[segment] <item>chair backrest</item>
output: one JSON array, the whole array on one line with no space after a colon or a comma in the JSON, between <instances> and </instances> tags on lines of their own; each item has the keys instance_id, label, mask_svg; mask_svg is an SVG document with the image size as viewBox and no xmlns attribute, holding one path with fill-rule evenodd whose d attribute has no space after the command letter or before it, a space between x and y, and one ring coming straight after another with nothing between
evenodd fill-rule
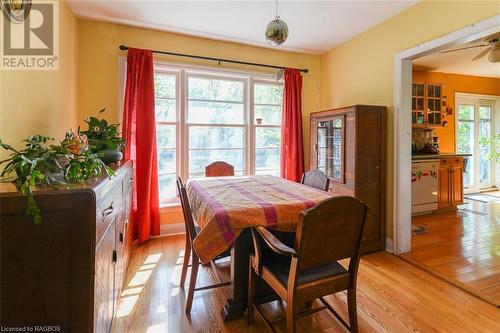
<instances>
[{"instance_id":1,"label":"chair backrest","mask_svg":"<svg viewBox=\"0 0 500 333\"><path fill-rule=\"evenodd\" d=\"M208 177L215 177L230 176L234 176L234 168L232 165L222 161L217 161L205 167L205 176Z\"/></svg>"},{"instance_id":2,"label":"chair backrest","mask_svg":"<svg viewBox=\"0 0 500 333\"><path fill-rule=\"evenodd\" d=\"M329 179L322 171L318 170L314 169L316 170L310 170L302 174L301 183L308 186L316 188L322 190L327 191L329 186Z\"/></svg>"},{"instance_id":3,"label":"chair backrest","mask_svg":"<svg viewBox=\"0 0 500 333\"><path fill-rule=\"evenodd\" d=\"M195 225L190 206L187 195L186 189L184 186L180 177L177 177L176 182L179 195L184 218L186 233L186 237L190 237L191 243L197 235Z\"/></svg>"},{"instance_id":4,"label":"chair backrest","mask_svg":"<svg viewBox=\"0 0 500 333\"><path fill-rule=\"evenodd\" d=\"M352 268L356 271L360 255L360 249L368 208L368 206L355 198L347 196L340 196L324 200L314 207L310 209L302 211L300 217L296 235L295 248L298 254L298 258L297 267L299 271L313 267L320 266L336 261L347 258L351 258L349 270Z\"/></svg>"}]
</instances>

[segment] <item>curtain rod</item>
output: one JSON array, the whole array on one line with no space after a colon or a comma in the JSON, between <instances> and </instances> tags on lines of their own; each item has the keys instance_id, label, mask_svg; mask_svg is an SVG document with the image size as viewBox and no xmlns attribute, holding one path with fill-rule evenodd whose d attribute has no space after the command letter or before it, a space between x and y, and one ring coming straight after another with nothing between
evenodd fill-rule
<instances>
[{"instance_id":1,"label":"curtain rod","mask_svg":"<svg viewBox=\"0 0 500 333\"><path fill-rule=\"evenodd\" d=\"M256 63L248 62L233 60L218 58L209 57L194 55L170 52L154 50L150 50L154 53L169 55L182 57L186 57L198 59L209 60L230 63L246 65L263 67L277 69L285 69L285 67ZM120 45L119 48L121 50L127 50L130 48L125 45ZM308 69L300 69L300 71L304 73L308 73Z\"/></svg>"}]
</instances>

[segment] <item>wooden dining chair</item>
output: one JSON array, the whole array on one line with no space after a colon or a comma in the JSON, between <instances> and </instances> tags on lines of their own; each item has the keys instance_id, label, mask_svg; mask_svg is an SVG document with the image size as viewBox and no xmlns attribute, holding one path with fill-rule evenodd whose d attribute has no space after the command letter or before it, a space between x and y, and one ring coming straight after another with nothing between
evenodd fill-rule
<instances>
[{"instance_id":1,"label":"wooden dining chair","mask_svg":"<svg viewBox=\"0 0 500 333\"><path fill-rule=\"evenodd\" d=\"M200 264L199 258L194 249L193 242L200 230L199 226L195 222L193 218L185 187L182 182L181 178L177 177L176 183L180 199L185 222L186 236L185 249L181 273L180 284L181 288L184 288L185 281L188 267L191 266L190 282L185 307L186 314L190 313L192 306L193 299L195 291L210 289L230 285L230 282L222 282L215 264L215 261L230 256L230 250L226 251L210 261L210 265L217 280L216 284L200 287L196 287L197 276ZM191 265L189 263L191 257Z\"/></svg>"},{"instance_id":2,"label":"wooden dining chair","mask_svg":"<svg viewBox=\"0 0 500 333\"><path fill-rule=\"evenodd\" d=\"M286 322L288 333L295 333L295 319L327 308L351 332L358 332L356 301L356 279L360 256L360 249L368 208L365 204L352 197L341 196L327 199L310 209L301 212L297 229L294 249L285 245L263 227L252 228L254 255L250 255L249 272L248 320L252 324L255 310L270 330L274 332L272 325ZM287 303L286 318L269 322L255 302L255 293L257 276L261 278ZM349 326L327 302L323 297L347 289ZM322 304L296 314L297 306L309 303L318 297ZM273 251L271 255L261 256L263 243ZM346 270L338 261L350 257L349 265Z\"/></svg>"},{"instance_id":3,"label":"wooden dining chair","mask_svg":"<svg viewBox=\"0 0 500 333\"><path fill-rule=\"evenodd\" d=\"M234 176L234 168L232 165L222 161L216 161L205 167L205 176L208 177L215 177L230 176Z\"/></svg>"},{"instance_id":4,"label":"wooden dining chair","mask_svg":"<svg viewBox=\"0 0 500 333\"><path fill-rule=\"evenodd\" d=\"M308 186L316 188L321 190L328 191L329 185L329 179L322 171L318 170L314 169L316 170L310 170L302 174L301 183Z\"/></svg>"}]
</instances>

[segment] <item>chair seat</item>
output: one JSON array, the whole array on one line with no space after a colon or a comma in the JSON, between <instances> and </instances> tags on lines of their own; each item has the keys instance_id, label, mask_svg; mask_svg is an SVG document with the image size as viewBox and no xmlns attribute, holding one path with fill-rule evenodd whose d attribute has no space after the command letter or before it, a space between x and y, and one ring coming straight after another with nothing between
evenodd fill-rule
<instances>
[{"instance_id":1,"label":"chair seat","mask_svg":"<svg viewBox=\"0 0 500 333\"><path fill-rule=\"evenodd\" d=\"M298 285L304 284L325 278L348 273L348 271L341 265L337 262L333 262L325 265L303 270L298 277ZM288 282L289 271L291 259L274 253L268 253L270 254L262 257L263 262L262 263L263 267L265 267L280 281L282 285L286 287Z\"/></svg>"}]
</instances>

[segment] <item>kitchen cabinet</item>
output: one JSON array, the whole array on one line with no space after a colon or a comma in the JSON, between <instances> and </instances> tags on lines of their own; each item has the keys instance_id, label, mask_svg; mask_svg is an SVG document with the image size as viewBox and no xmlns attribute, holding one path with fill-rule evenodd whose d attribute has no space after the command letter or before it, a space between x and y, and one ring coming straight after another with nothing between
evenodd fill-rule
<instances>
[{"instance_id":1,"label":"kitchen cabinet","mask_svg":"<svg viewBox=\"0 0 500 333\"><path fill-rule=\"evenodd\" d=\"M337 195L346 195L353 196L370 206L362 248L363 252L371 252L385 249L386 203L386 176L385 172L386 154L386 106L355 105L348 107L312 113L310 120L311 145L310 150L310 168L323 171L330 180L329 191Z\"/></svg>"},{"instance_id":2,"label":"kitchen cabinet","mask_svg":"<svg viewBox=\"0 0 500 333\"><path fill-rule=\"evenodd\" d=\"M456 206L463 203L463 181L464 161L464 157L454 157L452 158L441 158L439 168L439 179L438 202L438 209L455 209Z\"/></svg>"},{"instance_id":3,"label":"kitchen cabinet","mask_svg":"<svg viewBox=\"0 0 500 333\"><path fill-rule=\"evenodd\" d=\"M415 127L441 126L443 120L445 108L443 106L442 84L412 82L412 125Z\"/></svg>"},{"instance_id":4,"label":"kitchen cabinet","mask_svg":"<svg viewBox=\"0 0 500 333\"><path fill-rule=\"evenodd\" d=\"M90 184L81 184L58 190L39 188L33 192L42 213L42 224L34 225L32 217L25 215L26 199L12 184L0 183L1 229L0 238L1 280L1 299L0 316L2 325L15 327L44 326L52 327L52 331L67 332L109 332L118 302L128 262L132 238L129 228L131 209L132 162L127 162L115 169L115 176L111 178L103 175Z\"/></svg>"}]
</instances>

